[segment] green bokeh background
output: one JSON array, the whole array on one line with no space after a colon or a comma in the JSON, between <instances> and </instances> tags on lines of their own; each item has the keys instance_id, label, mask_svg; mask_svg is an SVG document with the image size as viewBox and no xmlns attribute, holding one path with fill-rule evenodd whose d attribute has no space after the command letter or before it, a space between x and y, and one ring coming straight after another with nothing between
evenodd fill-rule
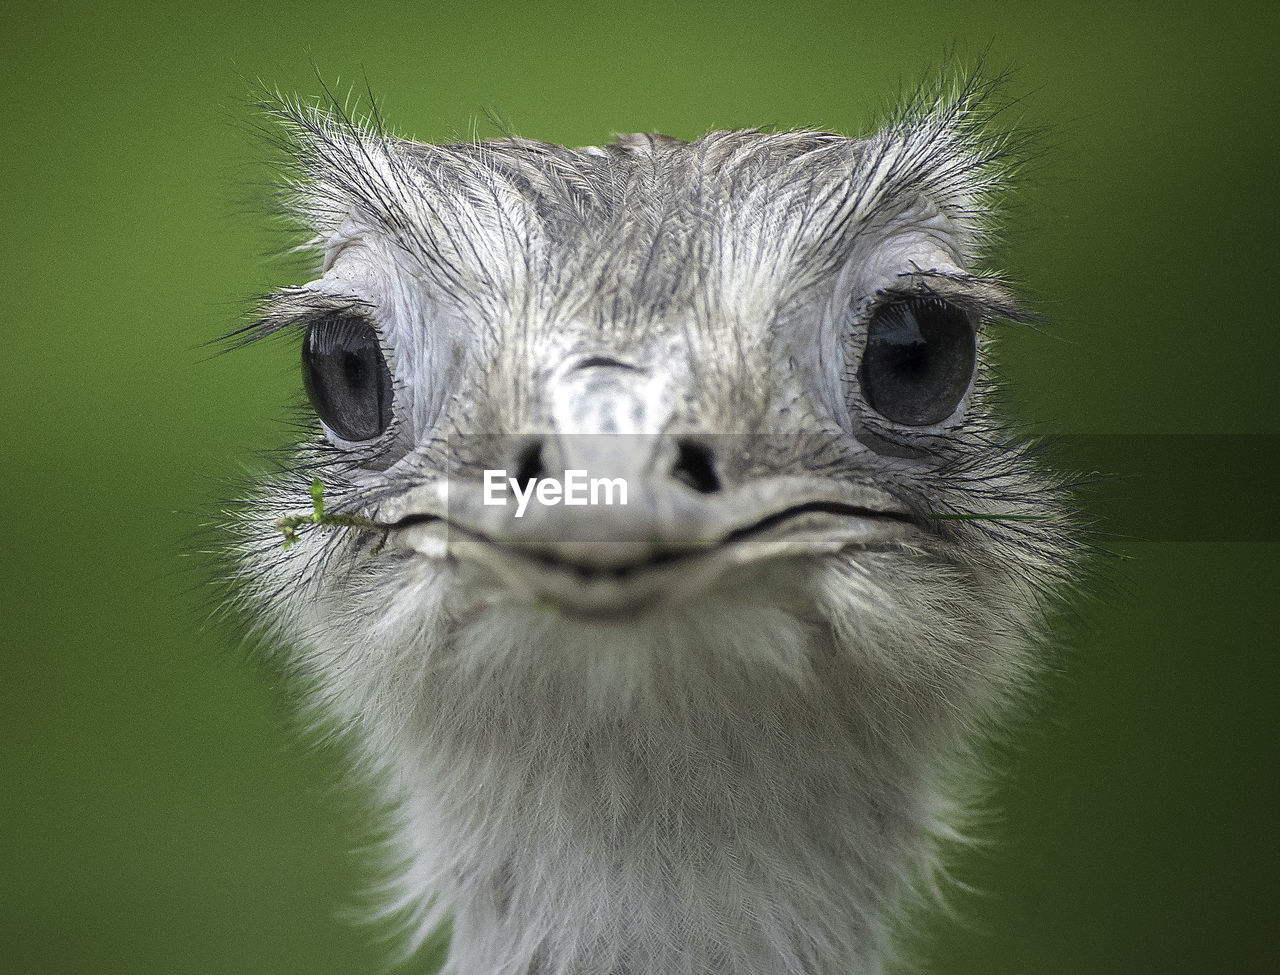
<instances>
[{"instance_id":1,"label":"green bokeh background","mask_svg":"<svg viewBox=\"0 0 1280 975\"><path fill-rule=\"evenodd\" d=\"M239 323L253 294L290 280L292 268L267 257L281 242L245 200L267 150L246 135L252 78L307 96L319 93L312 62L341 89L367 75L395 129L426 140L462 137L494 106L524 135L573 144L599 143L615 131L659 130L687 138L714 127L772 124L859 131L899 88L928 74L948 49L1015 68L1016 115L1049 128L1049 148L1020 197L1003 262L1042 297L1052 331L1010 330L1003 354L1020 412L1064 433L1236 433L1257 495L1274 489L1280 326L1276 310L1277 18L1272 5L918 3L667 4L360 5L319 1L186 9L170 4L9 3L4 15L3 288L9 307L0 360L4 411L0 709L0 973L362 973L380 971L386 952L373 933L340 919L364 876L356 850L373 832L356 794L337 786L334 750L300 744L290 725L289 697L206 619L205 571L185 551L209 505L261 448L285 443L287 409L299 386L294 350L282 342L215 359L200 345ZM1178 500L1172 481L1142 502L1226 510L1259 541L1128 542L1072 628L1076 645L1009 753L988 844L959 858L958 920L931 919L918 938L923 971L941 974L1271 972L1277 969L1277 532L1272 508L1235 510L1215 495Z\"/></svg>"}]
</instances>

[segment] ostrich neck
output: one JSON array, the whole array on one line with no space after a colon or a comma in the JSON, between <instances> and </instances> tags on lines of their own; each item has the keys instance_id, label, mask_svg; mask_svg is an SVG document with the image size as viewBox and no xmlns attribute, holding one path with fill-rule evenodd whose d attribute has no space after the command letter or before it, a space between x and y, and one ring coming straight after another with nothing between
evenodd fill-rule
<instances>
[{"instance_id":1,"label":"ostrich neck","mask_svg":"<svg viewBox=\"0 0 1280 975\"><path fill-rule=\"evenodd\" d=\"M441 894L437 909L455 918L450 973L505 971L542 975L670 975L674 973L877 972L884 938L883 921L908 878L926 865L934 808L927 714L912 715L905 695L832 653L802 685L772 673L706 694L693 687L658 707L651 701L607 714L587 708L550 686L451 707L442 699L423 738L432 747L413 761L407 827L421 862L420 884Z\"/></svg>"}]
</instances>

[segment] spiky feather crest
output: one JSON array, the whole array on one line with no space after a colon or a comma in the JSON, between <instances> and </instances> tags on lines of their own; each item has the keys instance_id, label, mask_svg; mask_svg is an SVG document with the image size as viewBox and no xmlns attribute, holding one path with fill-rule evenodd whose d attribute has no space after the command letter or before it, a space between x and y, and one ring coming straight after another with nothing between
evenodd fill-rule
<instances>
[{"instance_id":1,"label":"spiky feather crest","mask_svg":"<svg viewBox=\"0 0 1280 975\"><path fill-rule=\"evenodd\" d=\"M280 124L289 173L282 186L281 209L315 234L310 243L324 252L354 224L375 226L444 287L503 287L493 269L523 266L536 259L540 243L593 228L592 244L705 219L712 209L728 205L719 240L706 242L708 261L718 248L752 248L756 264L800 285L789 273L800 267L819 280L847 255L853 234L869 233L901 216L904 207L935 209L970 262L980 261L997 222L999 202L1030 151L1028 136L1002 131L991 123L1001 110L1000 81L975 76L910 93L870 136L855 140L820 131L714 131L690 143L668 137L622 137L605 147L569 148L517 137L444 145L416 143L390 134L376 109L361 118L336 103L310 104L278 97L261 105ZM612 268L617 259L606 250L599 264Z\"/></svg>"}]
</instances>

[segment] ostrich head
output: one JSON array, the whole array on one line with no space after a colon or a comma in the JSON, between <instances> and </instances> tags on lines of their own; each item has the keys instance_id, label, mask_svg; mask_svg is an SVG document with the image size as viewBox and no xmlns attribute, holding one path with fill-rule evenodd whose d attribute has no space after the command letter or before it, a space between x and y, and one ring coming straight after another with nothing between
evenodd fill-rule
<instances>
[{"instance_id":1,"label":"ostrich head","mask_svg":"<svg viewBox=\"0 0 1280 975\"><path fill-rule=\"evenodd\" d=\"M1009 168L1008 140L987 133L980 84L912 103L880 132L858 139L817 132L716 131L692 142L640 134L582 150L515 138L456 145L419 145L333 112L278 106L293 154L287 204L311 232L319 276L270 297L256 334L295 328L316 431L241 518L235 552L246 606L310 687L313 707L350 733L358 763L387 795L392 852L386 905L409 920L412 944L445 918L454 923L448 972L523 975L880 972L908 896L929 886L938 838L956 831L976 743L1032 672L1047 610L1070 573L1072 541L1058 482L1002 432L984 354L993 322L1020 317L1004 283L980 266ZM322 481L327 515L282 546L276 520L307 508L312 479Z\"/></svg>"}]
</instances>

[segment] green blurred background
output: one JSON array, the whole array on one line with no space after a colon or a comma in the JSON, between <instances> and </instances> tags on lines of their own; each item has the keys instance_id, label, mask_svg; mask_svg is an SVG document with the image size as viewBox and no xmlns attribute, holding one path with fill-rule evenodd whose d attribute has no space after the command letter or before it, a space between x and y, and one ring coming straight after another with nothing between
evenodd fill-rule
<instances>
[{"instance_id":1,"label":"green blurred background","mask_svg":"<svg viewBox=\"0 0 1280 975\"><path fill-rule=\"evenodd\" d=\"M240 323L253 294L295 278L264 218L244 204L269 152L246 134L252 78L307 96L320 92L312 64L341 90L368 77L393 128L425 140L464 137L492 106L524 135L573 144L599 143L615 131L659 130L690 138L708 128L768 124L860 131L901 86L927 76L954 44L963 59L1015 66L1016 117L1049 127L1048 150L1020 197L1002 262L1041 297L1052 331L1009 330L1003 354L1020 412L1071 434L1240 434L1231 450L1255 498L1274 490L1280 330L1276 307L1276 6L963 3L527 4L449 9L426 4L229 4L193 11L169 3L80 4L8 3L4 18L3 289L10 306L0 361L4 408L3 672L0 676L0 971L7 973L367 973L383 968L376 933L341 920L364 876L357 850L372 834L357 794L336 785L340 755L298 742L287 693L207 619L206 569L186 552L205 512L262 448L282 444L299 382L294 349L280 342L213 359L202 344ZM958 920L930 919L915 947L931 974L1277 972L1277 533L1271 508L1240 505L1209 476L1193 497L1166 476L1133 487L1146 510L1211 511L1239 529L1116 543L1098 593L1068 626L1076 645L1009 749L988 844L959 859Z\"/></svg>"}]
</instances>

